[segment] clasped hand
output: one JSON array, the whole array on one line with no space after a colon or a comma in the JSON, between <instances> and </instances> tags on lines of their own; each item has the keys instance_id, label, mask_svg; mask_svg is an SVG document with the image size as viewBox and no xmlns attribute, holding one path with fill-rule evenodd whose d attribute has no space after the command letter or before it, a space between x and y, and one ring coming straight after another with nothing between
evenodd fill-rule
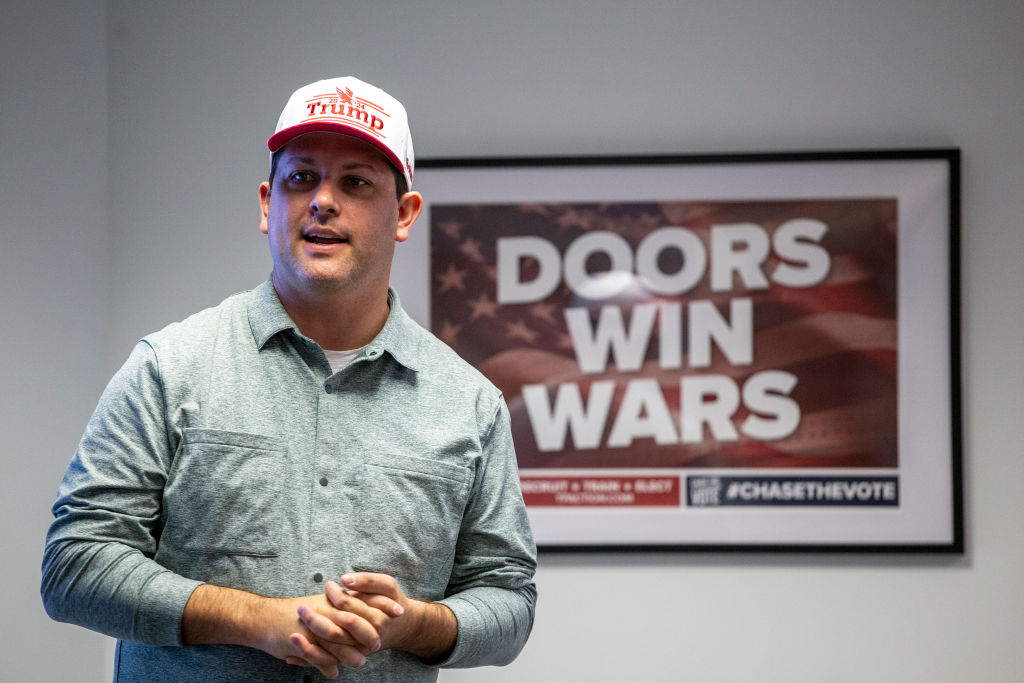
<instances>
[{"instance_id":1,"label":"clasped hand","mask_svg":"<svg viewBox=\"0 0 1024 683\"><path fill-rule=\"evenodd\" d=\"M300 601L296 608L299 620L307 631L293 633L288 637L295 654L287 656L285 661L295 665L316 667L326 676L333 678L338 674L338 665L358 667L364 664L368 655L378 651L400 646L403 638L413 626L411 618L407 614L414 602L407 598L393 577L384 574L354 573L341 576L341 584L331 581L326 584L325 595L327 600Z\"/></svg>"}]
</instances>

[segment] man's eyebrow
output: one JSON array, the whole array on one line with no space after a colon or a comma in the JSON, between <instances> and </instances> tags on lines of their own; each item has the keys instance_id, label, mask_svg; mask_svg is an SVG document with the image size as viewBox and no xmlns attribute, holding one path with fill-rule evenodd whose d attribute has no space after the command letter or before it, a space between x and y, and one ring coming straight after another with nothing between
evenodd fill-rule
<instances>
[{"instance_id":1,"label":"man's eyebrow","mask_svg":"<svg viewBox=\"0 0 1024 683\"><path fill-rule=\"evenodd\" d=\"M371 164L367 162L352 162L343 166L344 170L350 170L360 168L364 168L372 170L380 171L381 169L377 165Z\"/></svg>"},{"instance_id":2,"label":"man's eyebrow","mask_svg":"<svg viewBox=\"0 0 1024 683\"><path fill-rule=\"evenodd\" d=\"M310 165L314 164L314 160L310 157L299 156L292 154L286 154L283 161L301 163Z\"/></svg>"}]
</instances>

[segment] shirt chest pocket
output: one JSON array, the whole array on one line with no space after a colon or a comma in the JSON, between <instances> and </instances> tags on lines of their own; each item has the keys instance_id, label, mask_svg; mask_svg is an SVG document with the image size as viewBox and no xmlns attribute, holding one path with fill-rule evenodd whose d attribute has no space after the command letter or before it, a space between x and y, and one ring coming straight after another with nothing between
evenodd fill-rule
<instances>
[{"instance_id":1,"label":"shirt chest pocket","mask_svg":"<svg viewBox=\"0 0 1024 683\"><path fill-rule=\"evenodd\" d=\"M186 429L165 487L162 515L164 520L159 549L172 564L202 555L234 555L258 557L272 557L278 554L281 535L286 526L287 451L283 440L255 434L206 429Z\"/></svg>"},{"instance_id":2,"label":"shirt chest pocket","mask_svg":"<svg viewBox=\"0 0 1024 683\"><path fill-rule=\"evenodd\" d=\"M355 506L361 523L357 526L359 538L352 561L356 570L381 572L397 576L404 589L423 599L439 599L447 585L463 515L470 491L471 470L463 466L424 458L383 453L362 455L357 490L361 503Z\"/></svg>"}]
</instances>

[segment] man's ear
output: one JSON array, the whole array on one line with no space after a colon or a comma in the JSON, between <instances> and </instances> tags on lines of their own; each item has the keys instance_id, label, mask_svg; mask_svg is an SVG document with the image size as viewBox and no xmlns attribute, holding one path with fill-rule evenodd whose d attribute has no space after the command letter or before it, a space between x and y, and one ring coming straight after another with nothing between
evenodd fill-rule
<instances>
[{"instance_id":1,"label":"man's ear","mask_svg":"<svg viewBox=\"0 0 1024 683\"><path fill-rule=\"evenodd\" d=\"M423 197L417 192L410 191L404 194L399 201L398 214L398 220L396 234L396 242L403 242L407 239L412 226L422 211L423 205Z\"/></svg>"},{"instance_id":2,"label":"man's ear","mask_svg":"<svg viewBox=\"0 0 1024 683\"><path fill-rule=\"evenodd\" d=\"M259 199L261 214L260 229L263 234L268 234L268 224L267 222L269 210L270 194L270 185L268 181L263 181L259 187Z\"/></svg>"}]
</instances>

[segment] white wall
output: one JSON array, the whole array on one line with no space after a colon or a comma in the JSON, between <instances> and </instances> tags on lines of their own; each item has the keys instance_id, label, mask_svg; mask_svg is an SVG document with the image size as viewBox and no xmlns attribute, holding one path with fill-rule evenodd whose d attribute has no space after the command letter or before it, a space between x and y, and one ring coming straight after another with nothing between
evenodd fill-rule
<instances>
[{"instance_id":1,"label":"white wall","mask_svg":"<svg viewBox=\"0 0 1024 683\"><path fill-rule=\"evenodd\" d=\"M1 569L11 608L0 644L0 670L8 680L102 680L109 676L109 641L45 620L37 595L42 537L57 481L104 383L138 336L262 280L270 266L259 230L255 188L266 173L265 141L290 90L319 77L352 73L383 86L407 103L419 156L706 152L938 146L963 148L964 414L968 551L963 557L682 554L542 556L538 579L541 596L534 635L520 659L506 669L444 673L443 680L856 681L1016 681L1024 678L1024 530L1018 482L1023 481L1024 333L1024 191L1024 69L1024 6L1014 0L922 3L914 0L606 2L562 1L398 3L244 1L145 3L126 1L61 3L51 0L5 12L5 25L18 27L3 45L2 126L3 317L9 334L3 369L3 546L11 560Z\"/></svg>"},{"instance_id":2,"label":"white wall","mask_svg":"<svg viewBox=\"0 0 1024 683\"><path fill-rule=\"evenodd\" d=\"M4 617L0 622L0 679L8 681L97 680L109 664L108 638L73 627L49 621L39 599L40 560L57 483L108 378L104 360L107 352L110 311L107 302L110 268L108 216L107 57L105 14L103 3L61 4L4 3L0 47L0 316L4 340L0 366L0 521L0 574Z\"/></svg>"}]
</instances>

